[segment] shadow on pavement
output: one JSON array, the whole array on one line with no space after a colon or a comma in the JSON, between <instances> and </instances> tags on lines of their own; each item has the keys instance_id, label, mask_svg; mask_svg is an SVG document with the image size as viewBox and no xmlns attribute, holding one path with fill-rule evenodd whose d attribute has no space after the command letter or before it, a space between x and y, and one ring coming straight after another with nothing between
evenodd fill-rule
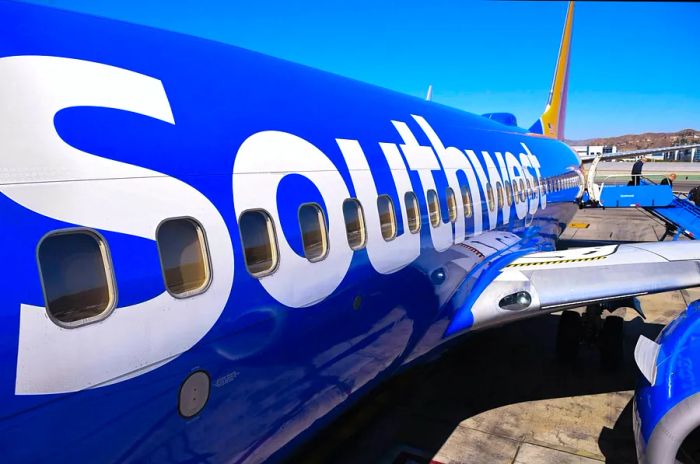
<instances>
[{"instance_id":1,"label":"shadow on pavement","mask_svg":"<svg viewBox=\"0 0 700 464\"><path fill-rule=\"evenodd\" d=\"M412 449L428 463L463 420L502 406L529 401L633 390L638 374L633 358L634 344L641 333L653 340L662 328L661 324L645 323L639 317L625 323L624 362L616 371L606 371L600 367L599 350L594 346L581 346L578 362L563 365L556 361L554 347L559 316L549 315L474 334L459 343L435 361L414 367L372 391L300 449L289 461L309 463L322 462L346 463L363 462L397 462L402 459L400 450ZM630 403L621 413L613 429L603 428L598 439L598 444L608 463L636 462ZM520 438L507 436L513 441Z\"/></svg>"}]
</instances>

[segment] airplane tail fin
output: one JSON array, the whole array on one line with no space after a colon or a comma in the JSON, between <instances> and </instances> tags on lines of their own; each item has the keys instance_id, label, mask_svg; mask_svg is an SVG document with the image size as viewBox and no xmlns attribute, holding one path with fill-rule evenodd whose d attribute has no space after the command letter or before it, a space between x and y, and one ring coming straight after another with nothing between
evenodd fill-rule
<instances>
[{"instance_id":1,"label":"airplane tail fin","mask_svg":"<svg viewBox=\"0 0 700 464\"><path fill-rule=\"evenodd\" d=\"M565 122L568 85L568 76L572 34L573 28L574 2L570 0L568 8L553 80L547 104L544 111L541 116L532 126L529 130L533 133L540 134L550 138L563 139Z\"/></svg>"}]
</instances>

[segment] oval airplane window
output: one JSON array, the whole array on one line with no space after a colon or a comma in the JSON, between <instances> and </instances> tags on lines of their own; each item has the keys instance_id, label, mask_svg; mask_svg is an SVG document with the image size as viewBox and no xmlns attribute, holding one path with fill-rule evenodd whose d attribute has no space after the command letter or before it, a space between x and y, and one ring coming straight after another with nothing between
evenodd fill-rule
<instances>
[{"instance_id":1,"label":"oval airplane window","mask_svg":"<svg viewBox=\"0 0 700 464\"><path fill-rule=\"evenodd\" d=\"M268 213L262 210L250 210L242 213L239 218L239 226L246 267L252 275L259 278L272 273L276 269L278 260L278 255L275 228L272 220Z\"/></svg>"},{"instance_id":2,"label":"oval airplane window","mask_svg":"<svg viewBox=\"0 0 700 464\"><path fill-rule=\"evenodd\" d=\"M488 205L488 209L492 212L495 208L495 203L493 190L490 183L486 183L486 190Z\"/></svg>"},{"instance_id":3,"label":"oval airplane window","mask_svg":"<svg viewBox=\"0 0 700 464\"><path fill-rule=\"evenodd\" d=\"M457 207L456 200L454 192L452 188L447 188L446 194L447 200L449 220L453 223L456 222L457 216Z\"/></svg>"},{"instance_id":4,"label":"oval airplane window","mask_svg":"<svg viewBox=\"0 0 700 464\"><path fill-rule=\"evenodd\" d=\"M502 187L500 183L497 183L496 186L497 195L498 203L498 209L502 209L504 204L503 191Z\"/></svg>"},{"instance_id":5,"label":"oval airplane window","mask_svg":"<svg viewBox=\"0 0 700 464\"><path fill-rule=\"evenodd\" d=\"M385 241L390 241L396 237L397 229L394 207L392 199L387 195L380 195L377 200L377 204L380 222L381 232Z\"/></svg>"},{"instance_id":6,"label":"oval airplane window","mask_svg":"<svg viewBox=\"0 0 700 464\"><path fill-rule=\"evenodd\" d=\"M328 251L328 242L325 218L323 211L317 204L309 203L300 206L298 213L303 245L306 258L313 263L324 259Z\"/></svg>"},{"instance_id":7,"label":"oval airplane window","mask_svg":"<svg viewBox=\"0 0 700 464\"><path fill-rule=\"evenodd\" d=\"M505 180L505 186L504 191L505 189L505 194L506 202L508 206L511 206L513 202L512 191L511 185L509 181Z\"/></svg>"},{"instance_id":8,"label":"oval airplane window","mask_svg":"<svg viewBox=\"0 0 700 464\"><path fill-rule=\"evenodd\" d=\"M63 327L74 328L106 318L116 305L116 287L107 243L96 233L86 230L69 230L50 234L43 238L38 245L37 254L41 281L45 299L47 313L52 321Z\"/></svg>"},{"instance_id":9,"label":"oval airplane window","mask_svg":"<svg viewBox=\"0 0 700 464\"><path fill-rule=\"evenodd\" d=\"M343 211L348 242L351 249L356 250L362 249L366 243L366 235L364 217L363 211L361 205L357 199L346 199L343 204Z\"/></svg>"},{"instance_id":10,"label":"oval airplane window","mask_svg":"<svg viewBox=\"0 0 700 464\"><path fill-rule=\"evenodd\" d=\"M440 223L440 219L439 202L437 194L434 190L431 189L427 191L427 197L429 214L430 222L433 227L438 227Z\"/></svg>"},{"instance_id":11,"label":"oval airplane window","mask_svg":"<svg viewBox=\"0 0 700 464\"><path fill-rule=\"evenodd\" d=\"M523 179L521 177L519 180L519 194L520 202L524 202L525 200L525 184Z\"/></svg>"},{"instance_id":12,"label":"oval airplane window","mask_svg":"<svg viewBox=\"0 0 700 464\"><path fill-rule=\"evenodd\" d=\"M467 187L468 186L462 186L461 189L464 210L464 214L466 218L470 218L472 215L472 200L471 195Z\"/></svg>"},{"instance_id":13,"label":"oval airplane window","mask_svg":"<svg viewBox=\"0 0 700 464\"><path fill-rule=\"evenodd\" d=\"M412 192L407 192L404 197L404 200L406 205L407 219L409 231L414 234L419 232L421 227L421 218L420 214L419 207L416 195Z\"/></svg>"},{"instance_id":14,"label":"oval airplane window","mask_svg":"<svg viewBox=\"0 0 700 464\"><path fill-rule=\"evenodd\" d=\"M211 272L206 241L201 225L192 219L186 218L177 218L163 221L159 226L156 232L156 242L158 247L163 275L167 290L175 297L189 297L204 292L211 281Z\"/></svg>"}]
</instances>

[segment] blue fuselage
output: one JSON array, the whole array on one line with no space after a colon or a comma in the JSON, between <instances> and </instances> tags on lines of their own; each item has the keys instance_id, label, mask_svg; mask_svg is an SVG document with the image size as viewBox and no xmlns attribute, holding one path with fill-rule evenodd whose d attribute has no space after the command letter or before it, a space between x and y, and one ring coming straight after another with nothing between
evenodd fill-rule
<instances>
[{"instance_id":1,"label":"blue fuselage","mask_svg":"<svg viewBox=\"0 0 700 464\"><path fill-rule=\"evenodd\" d=\"M1 124L0 203L2 258L0 321L0 443L4 462L65 462L160 461L254 462L285 455L293 445L323 425L363 391L471 327L469 305L504 263L528 251L549 250L575 212L580 160L565 144L478 116L230 46L136 26L13 3L1 3L3 25L0 44ZM118 296L115 310L101 321L74 328L57 327L45 314L45 302L37 262L37 244L51 231L82 227L98 232L109 248ZM160 221L183 216L200 221L208 239L212 278L208 291L190 298L175 298L166 292L154 233ZM238 221L241 213L255 208L269 211L275 229L279 264L272 274L256 278L247 270ZM317 263L306 260L298 216L301 204L320 204L328 229L328 255ZM200 414L186 420L178 412L178 391L189 373L202 370L212 379L209 400ZM364 208L367 246L353 251L347 244L341 208L344 198L357 198ZM388 195L395 206L396 239L385 241L375 219L378 195ZM405 192L415 191L423 224L413 240L406 229ZM439 226L432 225L427 201L429 189L439 194ZM517 200L508 200L514 183L526 189ZM448 204L448 187L454 189L458 214ZM471 215L465 213L463 190L472 198ZM460 323L448 330L459 311Z\"/></svg>"}]
</instances>

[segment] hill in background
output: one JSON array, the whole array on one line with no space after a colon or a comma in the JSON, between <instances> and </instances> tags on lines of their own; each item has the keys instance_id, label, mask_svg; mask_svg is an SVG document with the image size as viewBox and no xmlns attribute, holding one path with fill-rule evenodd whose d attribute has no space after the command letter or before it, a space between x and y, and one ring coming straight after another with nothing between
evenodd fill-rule
<instances>
[{"instance_id":1,"label":"hill in background","mask_svg":"<svg viewBox=\"0 0 700 464\"><path fill-rule=\"evenodd\" d=\"M618 151L623 151L681 145L700 142L700 131L692 129L684 129L680 131L668 133L651 133L633 134L611 137L607 137L579 140L565 140L570 145L613 145L617 146Z\"/></svg>"}]
</instances>

